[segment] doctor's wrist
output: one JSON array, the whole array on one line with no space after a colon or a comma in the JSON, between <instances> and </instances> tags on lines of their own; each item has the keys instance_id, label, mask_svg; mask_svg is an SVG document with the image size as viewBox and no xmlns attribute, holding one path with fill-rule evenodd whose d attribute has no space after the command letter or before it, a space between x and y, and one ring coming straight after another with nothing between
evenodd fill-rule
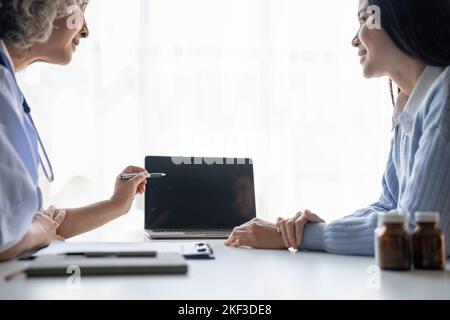
<instances>
[{"instance_id":1,"label":"doctor's wrist","mask_svg":"<svg viewBox=\"0 0 450 320\"><path fill-rule=\"evenodd\" d=\"M127 202L120 197L113 195L110 199L106 201L111 209L111 211L114 215L116 217L124 216L125 215L130 211L131 207Z\"/></svg>"}]
</instances>

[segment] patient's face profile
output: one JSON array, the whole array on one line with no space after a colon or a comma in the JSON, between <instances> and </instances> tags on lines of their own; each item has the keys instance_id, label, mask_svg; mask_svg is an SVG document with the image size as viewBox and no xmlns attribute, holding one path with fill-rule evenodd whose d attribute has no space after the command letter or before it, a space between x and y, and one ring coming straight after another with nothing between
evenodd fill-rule
<instances>
[{"instance_id":1,"label":"patient's face profile","mask_svg":"<svg viewBox=\"0 0 450 320\"><path fill-rule=\"evenodd\" d=\"M89 37L89 32L84 13L88 2L85 0L78 0L78 4L68 7L68 15L61 18L57 18L54 22L53 32L47 42L43 44L37 44L32 47L32 50L35 56L39 58L39 61L55 64L65 65L71 62L73 54L80 43L81 39Z\"/></svg>"},{"instance_id":2,"label":"patient's face profile","mask_svg":"<svg viewBox=\"0 0 450 320\"><path fill-rule=\"evenodd\" d=\"M386 31L381 28L381 24L379 28L373 27L374 19L378 19L370 9L368 0L360 0L359 2L358 11L359 29L352 41L352 45L359 50L360 63L363 69L364 76L368 78L388 76L395 64L401 56L401 52L390 38ZM384 12L380 12L381 16Z\"/></svg>"},{"instance_id":3,"label":"patient's face profile","mask_svg":"<svg viewBox=\"0 0 450 320\"><path fill-rule=\"evenodd\" d=\"M254 191L254 187L252 182L250 178L245 175L240 175L237 179L235 183L235 201L234 206L238 213L243 217L250 217L254 215L255 209Z\"/></svg>"}]
</instances>

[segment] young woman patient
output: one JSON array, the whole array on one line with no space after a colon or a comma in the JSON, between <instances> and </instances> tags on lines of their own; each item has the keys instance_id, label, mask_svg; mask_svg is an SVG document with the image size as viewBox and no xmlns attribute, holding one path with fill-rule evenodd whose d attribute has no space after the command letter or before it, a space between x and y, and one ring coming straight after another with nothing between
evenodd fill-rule
<instances>
[{"instance_id":1,"label":"young woman patient","mask_svg":"<svg viewBox=\"0 0 450 320\"><path fill-rule=\"evenodd\" d=\"M450 253L450 67L450 1L434 0L360 0L358 10L359 30L351 43L358 51L365 78L388 77L391 81L391 93L393 102L392 81L401 89L394 107L393 120L395 131L385 173L382 182L382 192L378 201L341 219L326 223L316 214L308 210L299 213L287 220L279 218L276 224L256 219L236 228L225 244L231 246L247 246L255 248L280 249L291 248L321 251L339 254L374 255L374 230L377 225L377 213L398 210L408 215L410 226L414 227L413 216L416 211L435 211L441 214L440 227L446 236L447 257Z\"/></svg>"}]
</instances>

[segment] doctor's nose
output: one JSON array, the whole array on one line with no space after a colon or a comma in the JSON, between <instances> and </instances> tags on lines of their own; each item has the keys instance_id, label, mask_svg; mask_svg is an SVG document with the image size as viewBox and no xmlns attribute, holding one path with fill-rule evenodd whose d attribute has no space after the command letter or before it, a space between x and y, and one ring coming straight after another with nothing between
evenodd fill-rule
<instances>
[{"instance_id":1,"label":"doctor's nose","mask_svg":"<svg viewBox=\"0 0 450 320\"><path fill-rule=\"evenodd\" d=\"M89 30L86 20L85 18L84 21L83 26L80 32L81 37L84 38L88 38L90 33Z\"/></svg>"}]
</instances>

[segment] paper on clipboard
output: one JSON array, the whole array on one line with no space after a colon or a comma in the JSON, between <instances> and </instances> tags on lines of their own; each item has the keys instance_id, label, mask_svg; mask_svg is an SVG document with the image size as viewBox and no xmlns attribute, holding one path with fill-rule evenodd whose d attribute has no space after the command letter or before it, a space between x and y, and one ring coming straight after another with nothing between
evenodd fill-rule
<instances>
[{"instance_id":1,"label":"paper on clipboard","mask_svg":"<svg viewBox=\"0 0 450 320\"><path fill-rule=\"evenodd\" d=\"M63 255L83 253L85 254L95 252L112 253L119 252L123 253L132 252L147 252L154 251L158 253L178 253L189 259L214 259L214 255L212 250L208 244L204 242L143 242L135 243L113 242L74 242L54 241L49 246L38 251L31 256L34 257L39 257L49 255Z\"/></svg>"}]
</instances>

